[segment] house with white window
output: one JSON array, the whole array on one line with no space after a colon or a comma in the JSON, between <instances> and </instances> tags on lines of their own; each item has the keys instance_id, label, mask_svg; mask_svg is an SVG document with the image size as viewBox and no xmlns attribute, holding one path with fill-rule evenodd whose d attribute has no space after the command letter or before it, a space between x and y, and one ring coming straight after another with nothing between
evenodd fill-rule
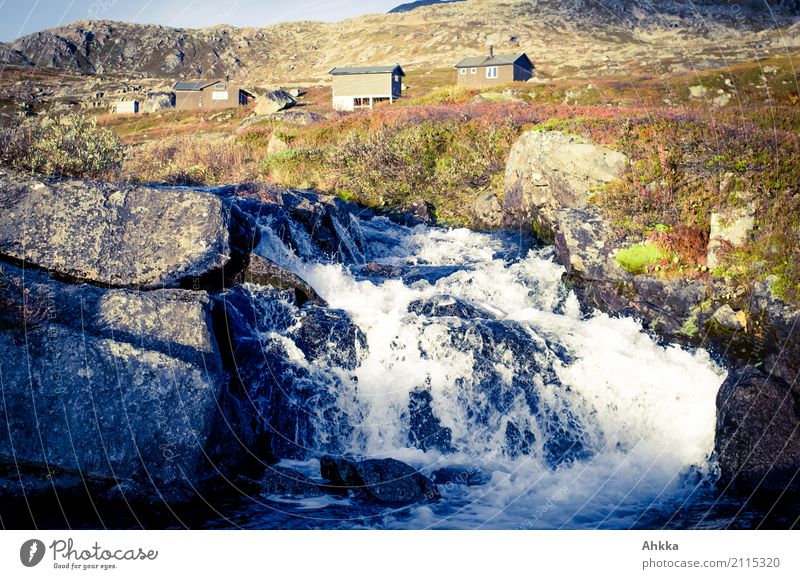
<instances>
[{"instance_id":1,"label":"house with white window","mask_svg":"<svg viewBox=\"0 0 800 579\"><path fill-rule=\"evenodd\" d=\"M333 109L339 111L353 111L359 109L367 109L372 110L377 103L384 102L392 103L402 96L404 72L400 64L384 66L340 67L333 68L329 74L333 76L332 99Z\"/></svg>"},{"instance_id":2,"label":"house with white window","mask_svg":"<svg viewBox=\"0 0 800 579\"><path fill-rule=\"evenodd\" d=\"M175 94L175 109L180 110L188 110L207 109L212 110L246 106L254 101L254 96L237 84L226 78L222 79L199 81L177 82L173 85L172 89Z\"/></svg>"},{"instance_id":3,"label":"house with white window","mask_svg":"<svg viewBox=\"0 0 800 579\"><path fill-rule=\"evenodd\" d=\"M526 53L509 54L505 55L495 54L494 47L490 45L488 55L469 57L455 65L459 86L479 88L508 84L514 82L525 82L532 78L535 67Z\"/></svg>"}]
</instances>

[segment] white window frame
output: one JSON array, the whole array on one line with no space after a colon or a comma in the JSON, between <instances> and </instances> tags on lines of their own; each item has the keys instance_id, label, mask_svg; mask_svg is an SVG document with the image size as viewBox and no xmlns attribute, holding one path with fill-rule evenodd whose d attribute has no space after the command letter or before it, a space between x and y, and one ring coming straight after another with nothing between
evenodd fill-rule
<instances>
[{"instance_id":1,"label":"white window frame","mask_svg":"<svg viewBox=\"0 0 800 579\"><path fill-rule=\"evenodd\" d=\"M476 75L477 73L477 68L472 68L471 67L470 72L472 75Z\"/></svg>"},{"instance_id":2,"label":"white window frame","mask_svg":"<svg viewBox=\"0 0 800 579\"><path fill-rule=\"evenodd\" d=\"M467 74L467 69L465 68L461 68L460 70L460 74L464 76Z\"/></svg>"},{"instance_id":3,"label":"white window frame","mask_svg":"<svg viewBox=\"0 0 800 579\"><path fill-rule=\"evenodd\" d=\"M212 91L212 101L228 101L230 98L228 91Z\"/></svg>"},{"instance_id":4,"label":"white window frame","mask_svg":"<svg viewBox=\"0 0 800 579\"><path fill-rule=\"evenodd\" d=\"M498 77L499 71L497 66L491 66L486 68L486 78L489 79L497 79Z\"/></svg>"}]
</instances>

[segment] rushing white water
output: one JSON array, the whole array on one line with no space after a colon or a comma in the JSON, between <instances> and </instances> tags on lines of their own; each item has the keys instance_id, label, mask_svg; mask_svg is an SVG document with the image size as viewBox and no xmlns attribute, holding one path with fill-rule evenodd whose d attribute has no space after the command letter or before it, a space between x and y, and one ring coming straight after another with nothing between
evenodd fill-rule
<instances>
[{"instance_id":1,"label":"rushing white water","mask_svg":"<svg viewBox=\"0 0 800 579\"><path fill-rule=\"evenodd\" d=\"M484 485L442 485L444 501L413 509L411 516L385 515L381 527L513 528L623 528L633 526L646 512L671 511L689 499L708 468L715 427L715 395L726 374L704 351L692 352L660 345L634 320L600 314L582 315L576 299L561 282L563 269L553 262L551 250L531 249L518 256L505 237L462 230L407 229L377 218L358 227L369 248L363 259L422 273L417 278L397 275L379 279L357 274L361 267L302 260L266 228L259 252L301 275L336 309L345 310L367 338L356 369L320 369L343 377L337 403L355 428L348 450L361 456L399 458L428 472L446 465L459 465L485 476ZM409 441L411 423L409 401L421 389L430 392L430 409L443 429L449 429L451 451L413 448ZM440 304L466 304L480 313L473 318L412 313L408 308L438 298ZM288 349L302 363L302 352Z\"/></svg>"}]
</instances>

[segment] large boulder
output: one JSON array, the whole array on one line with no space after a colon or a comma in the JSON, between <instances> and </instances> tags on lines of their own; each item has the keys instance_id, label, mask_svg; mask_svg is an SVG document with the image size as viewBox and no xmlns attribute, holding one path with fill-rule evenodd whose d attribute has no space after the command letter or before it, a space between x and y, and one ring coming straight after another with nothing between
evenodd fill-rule
<instances>
[{"instance_id":1,"label":"large boulder","mask_svg":"<svg viewBox=\"0 0 800 579\"><path fill-rule=\"evenodd\" d=\"M537 231L545 240L554 241L558 225L557 211L561 209L582 208L588 204L590 192L594 189L621 177L628 159L621 153L586 141L579 137L556 131L528 131L515 143L510 152L505 179L505 193L504 208L510 225L534 226Z\"/></svg>"},{"instance_id":2,"label":"large boulder","mask_svg":"<svg viewBox=\"0 0 800 579\"><path fill-rule=\"evenodd\" d=\"M434 500L440 496L435 484L428 478L409 465L395 459L374 459L355 461L340 457L323 456L320 462L322 477L331 483L330 487L334 489L352 491L358 496L370 501L386 504L411 504Z\"/></svg>"},{"instance_id":3,"label":"large boulder","mask_svg":"<svg viewBox=\"0 0 800 579\"><path fill-rule=\"evenodd\" d=\"M712 268L718 266L720 255L726 250L740 247L749 241L755 227L755 204L751 202L742 206L726 208L720 211L712 213L710 219L710 230L707 260L708 266Z\"/></svg>"},{"instance_id":4,"label":"large boulder","mask_svg":"<svg viewBox=\"0 0 800 579\"><path fill-rule=\"evenodd\" d=\"M259 116L269 115L292 107L297 104L296 99L286 91L280 90L273 90L257 96L254 111L254 115Z\"/></svg>"},{"instance_id":5,"label":"large boulder","mask_svg":"<svg viewBox=\"0 0 800 579\"><path fill-rule=\"evenodd\" d=\"M145 113L153 113L161 110L172 109L175 107L176 97L174 93L165 91L155 91L147 94L145 99L140 108L140 112Z\"/></svg>"},{"instance_id":6,"label":"large boulder","mask_svg":"<svg viewBox=\"0 0 800 579\"><path fill-rule=\"evenodd\" d=\"M749 495L756 491L778 493L800 493L800 389L784 380L764 373L751 366L736 372L732 372L720 388L717 398L717 425L715 449L721 472L720 483L725 490Z\"/></svg>"},{"instance_id":7,"label":"large boulder","mask_svg":"<svg viewBox=\"0 0 800 579\"><path fill-rule=\"evenodd\" d=\"M6 421L0 431L0 462L25 462L114 483L134 480L136 488L169 499L187 496L210 472L205 450L218 410L218 399L223 388L221 361L211 322L209 296L204 292L165 289L148 292L69 285L50 279L46 274L0 264L0 365Z\"/></svg>"},{"instance_id":8,"label":"large boulder","mask_svg":"<svg viewBox=\"0 0 800 579\"><path fill-rule=\"evenodd\" d=\"M49 270L76 281L87 281L114 287L157 288L186 286L238 262L237 255L245 254L257 240L255 231L236 222L237 215L223 199L213 194L195 190L136 187L78 180L42 181L28 178L0 176L0 254Z\"/></svg>"}]
</instances>

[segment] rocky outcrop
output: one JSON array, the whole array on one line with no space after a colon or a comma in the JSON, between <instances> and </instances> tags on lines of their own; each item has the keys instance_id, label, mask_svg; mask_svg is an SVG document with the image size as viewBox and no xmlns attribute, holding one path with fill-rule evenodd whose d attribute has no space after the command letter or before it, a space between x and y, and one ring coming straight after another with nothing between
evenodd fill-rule
<instances>
[{"instance_id":1,"label":"rocky outcrop","mask_svg":"<svg viewBox=\"0 0 800 579\"><path fill-rule=\"evenodd\" d=\"M725 484L742 491L777 490L789 483L798 466L797 435L792 429L797 423L797 392L788 386L795 383L800 369L800 342L794 334L800 312L777 298L773 290L775 280L770 278L750 289L732 286L727 280L706 276L699 279L659 279L651 275L630 273L617 262L619 251L631 245L631 241L617 237L601 209L591 204L591 191L620 176L626 165L626 159L617 153L558 132L528 132L513 146L506 177L506 224L532 229L547 241L555 244L557 258L566 268L568 278L586 308L597 308L607 313L636 316L649 329L670 341L711 349L734 370L720 391L717 448ZM708 259L712 267L723 250L746 243L754 226L753 206L746 194L736 194L740 207L713 214ZM525 440L518 428L510 433L513 441ZM725 176L726 187L730 187L734 178ZM753 369L757 365L765 374Z\"/></svg>"},{"instance_id":2,"label":"rocky outcrop","mask_svg":"<svg viewBox=\"0 0 800 579\"><path fill-rule=\"evenodd\" d=\"M580 209L588 206L591 191L621 176L627 164L626 156L607 148L590 143L579 137L556 131L528 131L516 142L510 151L505 180L505 198L503 207L507 215L507 223L512 226L533 226L543 239L553 242L559 229L560 217L557 212L567 209Z\"/></svg>"},{"instance_id":3,"label":"rocky outcrop","mask_svg":"<svg viewBox=\"0 0 800 579\"><path fill-rule=\"evenodd\" d=\"M350 491L364 499L378 503L399 505L412 504L433 500L439 497L438 489L432 481L407 464L391 458L356 461L339 457L325 456L320 460L322 477L330 483L329 490Z\"/></svg>"},{"instance_id":4,"label":"rocky outcrop","mask_svg":"<svg viewBox=\"0 0 800 579\"><path fill-rule=\"evenodd\" d=\"M141 492L170 499L185 497L208 476L209 466L205 452L223 386L221 360L211 325L209 296L204 292L179 290L136 291L69 285L50 279L46 274L0 264L0 367L7 424L0 431L1 460L34 463L114 484L127 480L136 481Z\"/></svg>"},{"instance_id":5,"label":"rocky outcrop","mask_svg":"<svg viewBox=\"0 0 800 579\"><path fill-rule=\"evenodd\" d=\"M241 267L236 258L249 252L250 246L257 242L254 231L245 224L235 223L237 215L219 196L194 190L133 187L73 180L45 182L27 178L0 177L0 254L54 272L71 279L117 287L152 288L180 287L223 270L226 266Z\"/></svg>"},{"instance_id":6,"label":"rocky outcrop","mask_svg":"<svg viewBox=\"0 0 800 579\"><path fill-rule=\"evenodd\" d=\"M717 425L715 451L719 464L721 475L720 483L725 491L749 494L756 492L800 494L800 390L786 381L764 373L752 367L747 367L730 374L720 389L717 398Z\"/></svg>"}]
</instances>

